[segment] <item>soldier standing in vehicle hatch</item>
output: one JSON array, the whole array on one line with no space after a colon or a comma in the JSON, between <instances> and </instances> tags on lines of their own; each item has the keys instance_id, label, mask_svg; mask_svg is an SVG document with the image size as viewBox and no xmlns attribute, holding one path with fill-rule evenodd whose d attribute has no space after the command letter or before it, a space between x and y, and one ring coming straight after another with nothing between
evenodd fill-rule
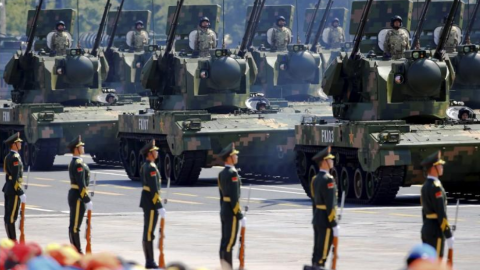
<instances>
[{"instance_id":1,"label":"soldier standing in vehicle hatch","mask_svg":"<svg viewBox=\"0 0 480 270\"><path fill-rule=\"evenodd\" d=\"M286 51L287 49L287 45L290 44L292 37L291 31L286 26L285 28L286 21L285 17L281 16L280 15L277 19L276 23L276 27L272 28L271 27L272 31L271 41L272 51Z\"/></svg>"},{"instance_id":2,"label":"soldier standing in vehicle hatch","mask_svg":"<svg viewBox=\"0 0 480 270\"><path fill-rule=\"evenodd\" d=\"M194 54L195 54L201 57L210 57L210 49L214 49L216 46L216 36L214 31L210 29L210 21L208 17L202 17L199 22L199 25L197 29L196 33L194 37L195 41L194 42Z\"/></svg>"},{"instance_id":3,"label":"soldier standing in vehicle hatch","mask_svg":"<svg viewBox=\"0 0 480 270\"><path fill-rule=\"evenodd\" d=\"M402 28L402 19L399 15L392 17L390 25L394 29L391 29L387 32L383 46L384 50L384 56L395 60L400 59L404 57L404 51L410 49L409 40L409 35L408 31Z\"/></svg>"}]
</instances>

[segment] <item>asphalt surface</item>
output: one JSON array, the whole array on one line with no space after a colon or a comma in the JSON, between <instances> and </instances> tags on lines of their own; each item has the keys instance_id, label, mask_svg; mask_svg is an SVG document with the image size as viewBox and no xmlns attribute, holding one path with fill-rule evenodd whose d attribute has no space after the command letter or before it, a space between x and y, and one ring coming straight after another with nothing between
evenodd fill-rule
<instances>
[{"instance_id":1,"label":"asphalt surface","mask_svg":"<svg viewBox=\"0 0 480 270\"><path fill-rule=\"evenodd\" d=\"M247 256L247 269L298 269L309 263L312 250L311 204L300 185L294 181L277 177L266 179L243 175L242 204L244 205L251 184L251 197L248 221ZM341 258L338 269L401 269L408 249L420 241L421 211L419 194L420 185L401 189L391 206L346 205L341 227ZM194 186L172 186L168 194L167 215L168 223L166 244L167 262L182 260L193 266L206 266L212 269L218 269L218 248L220 233L218 214L219 208L219 196L216 177L220 167L202 171L200 181ZM87 155L84 159L88 162L97 183L94 198L94 251L111 251L128 259L143 262L143 256L141 247L142 213L139 207L141 188L141 183L130 181L121 167L96 165ZM26 230L27 240L39 242L43 246L53 241L67 243L68 212L67 195L69 188L67 167L71 157L57 157L53 171L47 172L31 172L27 192ZM461 200L456 238L456 269L478 269L477 259L480 249L478 245L480 237L480 206L477 201ZM451 200L448 210L450 223L454 222L455 200ZM0 239L6 236L4 231L0 229ZM165 182L161 195L165 197ZM1 206L0 212L3 216L4 210Z\"/></svg>"}]
</instances>

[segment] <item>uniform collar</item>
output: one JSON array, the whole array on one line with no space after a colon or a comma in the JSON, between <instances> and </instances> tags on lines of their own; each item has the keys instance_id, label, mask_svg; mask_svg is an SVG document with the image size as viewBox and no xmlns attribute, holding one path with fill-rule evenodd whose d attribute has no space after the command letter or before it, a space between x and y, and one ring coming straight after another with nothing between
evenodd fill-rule
<instances>
[{"instance_id":1,"label":"uniform collar","mask_svg":"<svg viewBox=\"0 0 480 270\"><path fill-rule=\"evenodd\" d=\"M436 177L428 175L427 178L431 179L435 181L441 181Z\"/></svg>"},{"instance_id":2,"label":"uniform collar","mask_svg":"<svg viewBox=\"0 0 480 270\"><path fill-rule=\"evenodd\" d=\"M18 154L18 152L14 150L11 149L10 151L16 154Z\"/></svg>"},{"instance_id":3,"label":"uniform collar","mask_svg":"<svg viewBox=\"0 0 480 270\"><path fill-rule=\"evenodd\" d=\"M235 166L233 165L225 164L225 167L228 168L232 168L232 169L236 170Z\"/></svg>"},{"instance_id":4,"label":"uniform collar","mask_svg":"<svg viewBox=\"0 0 480 270\"><path fill-rule=\"evenodd\" d=\"M330 174L329 171L321 169L320 168L320 172L323 172L327 174Z\"/></svg>"},{"instance_id":5,"label":"uniform collar","mask_svg":"<svg viewBox=\"0 0 480 270\"><path fill-rule=\"evenodd\" d=\"M81 157L79 156L73 156L73 159L81 159Z\"/></svg>"}]
</instances>

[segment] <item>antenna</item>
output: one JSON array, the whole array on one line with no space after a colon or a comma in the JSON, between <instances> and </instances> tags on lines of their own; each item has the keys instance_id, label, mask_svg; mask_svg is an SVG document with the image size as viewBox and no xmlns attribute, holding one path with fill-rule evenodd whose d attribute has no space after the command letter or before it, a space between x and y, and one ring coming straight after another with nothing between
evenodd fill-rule
<instances>
[{"instance_id":1,"label":"antenna","mask_svg":"<svg viewBox=\"0 0 480 270\"><path fill-rule=\"evenodd\" d=\"M223 1L222 6L222 25L223 23L222 28L223 28L222 33L223 37L222 38L222 49L225 49L226 48L225 41L225 0L221 0Z\"/></svg>"},{"instance_id":2,"label":"antenna","mask_svg":"<svg viewBox=\"0 0 480 270\"><path fill-rule=\"evenodd\" d=\"M152 31L153 41L153 45L157 44L156 43L155 36L155 13L154 4L154 0L151 0L152 17Z\"/></svg>"},{"instance_id":3,"label":"antenna","mask_svg":"<svg viewBox=\"0 0 480 270\"><path fill-rule=\"evenodd\" d=\"M79 0L77 0L77 16L76 14L77 20L77 48L80 49L80 37L79 39L80 32L80 28L79 23L80 19L79 12L80 14L79 5Z\"/></svg>"},{"instance_id":4,"label":"antenna","mask_svg":"<svg viewBox=\"0 0 480 270\"><path fill-rule=\"evenodd\" d=\"M299 24L298 7L298 0L295 0L295 8L296 16L295 14L296 18L296 24L297 44L300 44L301 43L299 35Z\"/></svg>"}]
</instances>

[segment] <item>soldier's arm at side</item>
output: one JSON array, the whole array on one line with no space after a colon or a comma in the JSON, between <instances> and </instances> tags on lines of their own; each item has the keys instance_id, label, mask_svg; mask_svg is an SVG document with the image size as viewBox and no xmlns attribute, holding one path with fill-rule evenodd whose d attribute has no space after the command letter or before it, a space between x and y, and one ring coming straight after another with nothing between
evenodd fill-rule
<instances>
[{"instance_id":1,"label":"soldier's arm at side","mask_svg":"<svg viewBox=\"0 0 480 270\"><path fill-rule=\"evenodd\" d=\"M341 30L341 35L340 42L343 43L345 42L345 34L343 28L339 29Z\"/></svg>"},{"instance_id":2,"label":"soldier's arm at side","mask_svg":"<svg viewBox=\"0 0 480 270\"><path fill-rule=\"evenodd\" d=\"M243 218L243 216L240 205L239 201L240 187L240 182L239 177L237 172L233 172L229 175L231 176L230 183L230 190L231 206L234 214L237 218L239 220Z\"/></svg>"},{"instance_id":3,"label":"soldier's arm at side","mask_svg":"<svg viewBox=\"0 0 480 270\"><path fill-rule=\"evenodd\" d=\"M325 194L326 210L328 217L328 221L332 227L333 227L337 226L336 213L336 188L335 184L334 179L333 177L328 177L328 180L326 181Z\"/></svg>"},{"instance_id":4,"label":"soldier's arm at side","mask_svg":"<svg viewBox=\"0 0 480 270\"><path fill-rule=\"evenodd\" d=\"M15 154L12 159L11 168L10 172L11 172L12 179L15 180L14 187L14 188L16 195L20 196L24 194L24 192L22 188L21 181L22 173L20 167L20 162L21 164L20 157L16 154Z\"/></svg>"},{"instance_id":5,"label":"soldier's arm at side","mask_svg":"<svg viewBox=\"0 0 480 270\"><path fill-rule=\"evenodd\" d=\"M440 187L436 187L435 186L433 195L431 195L435 197L431 200L434 202L434 208L438 218L437 219L441 230L444 234L446 238L448 238L452 237L451 229L448 220L446 212L446 203L444 198L444 194L441 188Z\"/></svg>"},{"instance_id":6,"label":"soldier's arm at side","mask_svg":"<svg viewBox=\"0 0 480 270\"><path fill-rule=\"evenodd\" d=\"M76 166L74 176L77 184L79 188L78 190L80 194L80 197L84 203L86 203L90 202L90 200L87 189L85 181L86 177L86 173L85 169L82 165L81 163L76 163Z\"/></svg>"},{"instance_id":7,"label":"soldier's arm at side","mask_svg":"<svg viewBox=\"0 0 480 270\"><path fill-rule=\"evenodd\" d=\"M387 32L386 37L385 35L384 45L383 43L384 53L386 54L390 54L389 42L390 36L390 32Z\"/></svg>"},{"instance_id":8,"label":"soldier's arm at side","mask_svg":"<svg viewBox=\"0 0 480 270\"><path fill-rule=\"evenodd\" d=\"M220 207L221 205L223 200L223 196L222 191L220 180L220 173L217 178L217 181L219 189L220 203Z\"/></svg>"},{"instance_id":9,"label":"soldier's arm at side","mask_svg":"<svg viewBox=\"0 0 480 270\"><path fill-rule=\"evenodd\" d=\"M157 171L155 167L151 166L150 166L148 170L148 174L146 176L148 185L150 189L150 192L153 205L154 203L154 208L157 209L163 208L163 206L161 202L160 191L160 190L158 186L158 182L156 178L157 176Z\"/></svg>"},{"instance_id":10,"label":"soldier's arm at side","mask_svg":"<svg viewBox=\"0 0 480 270\"><path fill-rule=\"evenodd\" d=\"M407 32L406 39L406 50L409 50L410 48L410 42L408 34L408 31L405 32Z\"/></svg>"}]
</instances>

